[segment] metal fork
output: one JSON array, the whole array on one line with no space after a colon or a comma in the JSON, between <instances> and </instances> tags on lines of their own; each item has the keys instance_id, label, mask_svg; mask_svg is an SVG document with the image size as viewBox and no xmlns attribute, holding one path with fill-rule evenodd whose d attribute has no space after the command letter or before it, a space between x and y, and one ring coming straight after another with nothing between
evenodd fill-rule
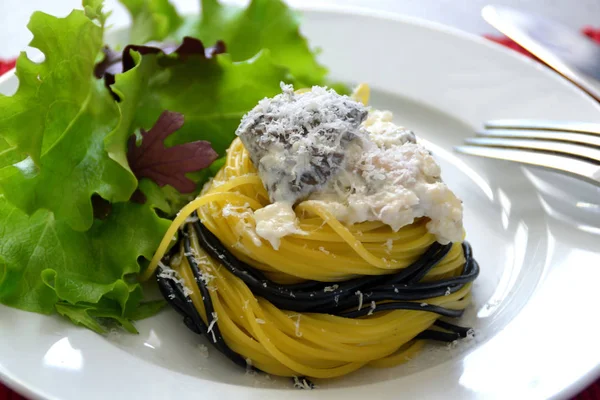
<instances>
[{"instance_id":1,"label":"metal fork","mask_svg":"<svg viewBox=\"0 0 600 400\"><path fill-rule=\"evenodd\" d=\"M465 145L455 147L455 150L461 153L489 158L512 161L558 171L579 178L596 185L600 186L600 124L564 121L514 119L516 120L497 120L489 121L484 124L484 129L477 132L478 137L465 139Z\"/></svg>"}]
</instances>

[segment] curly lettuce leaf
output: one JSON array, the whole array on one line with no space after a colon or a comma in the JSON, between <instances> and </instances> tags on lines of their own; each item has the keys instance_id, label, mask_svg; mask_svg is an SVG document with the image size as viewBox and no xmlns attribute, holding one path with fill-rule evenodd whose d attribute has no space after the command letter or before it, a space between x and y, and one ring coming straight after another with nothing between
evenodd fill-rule
<instances>
[{"instance_id":1,"label":"curly lettuce leaf","mask_svg":"<svg viewBox=\"0 0 600 400\"><path fill-rule=\"evenodd\" d=\"M10 203L5 197L0 195L0 261L0 302L21 309L47 314L52 313L57 304L63 306L62 310L71 306L94 317L134 319L142 296L139 284L130 278L140 272L139 257L150 259L169 225L169 221L159 217L151 207L130 202L113 204L111 212L106 220L95 220L91 229L86 232L75 231L66 223L57 219L51 211L41 209L29 216ZM110 309L112 313L102 312Z\"/></svg>"},{"instance_id":2,"label":"curly lettuce leaf","mask_svg":"<svg viewBox=\"0 0 600 400\"><path fill-rule=\"evenodd\" d=\"M130 30L130 41L134 44L143 44L153 40L158 41L163 40L178 29L182 25L183 21L172 4L167 0L119 0L128 10L132 19L132 24Z\"/></svg>"},{"instance_id":3,"label":"curly lettuce leaf","mask_svg":"<svg viewBox=\"0 0 600 400\"><path fill-rule=\"evenodd\" d=\"M111 14L111 12L106 12L102 9L104 8L103 0L83 0L82 3L86 16L92 20L97 20L103 28L104 27L108 18Z\"/></svg>"},{"instance_id":4,"label":"curly lettuce leaf","mask_svg":"<svg viewBox=\"0 0 600 400\"><path fill-rule=\"evenodd\" d=\"M310 48L306 39L300 32L298 15L281 0L252 0L248 6L244 8L234 5L222 4L217 0L201 0L201 13L199 17L191 17L183 24L183 20L166 0L120 0L128 9L132 19L131 37L133 43L140 44L153 40L180 39L184 36L197 37L205 43L211 44L221 40L227 44L229 54L233 62L248 60L254 57L262 50L270 50L275 64L287 68L301 86L309 86L317 84L323 84L327 69L317 61L315 52Z\"/></svg>"},{"instance_id":5,"label":"curly lettuce leaf","mask_svg":"<svg viewBox=\"0 0 600 400\"><path fill-rule=\"evenodd\" d=\"M117 307L111 304L103 307L97 304L72 304L61 302L56 304L56 310L59 314L68 318L75 324L86 327L100 334L107 333L107 323L102 323L107 319L116 323L130 333L139 333L131 321L133 318L122 317Z\"/></svg>"},{"instance_id":6,"label":"curly lettuce leaf","mask_svg":"<svg viewBox=\"0 0 600 400\"><path fill-rule=\"evenodd\" d=\"M75 10L65 18L58 18L39 12L33 13L28 27L34 36L29 46L37 48L45 55L45 61L39 64L31 61L23 51L17 61L16 74L19 79L18 91L12 96L0 96L0 135L10 144L30 156L35 164L39 163L41 155L47 152L60 139L88 102L93 82L90 78L96 57L102 45L103 30L80 11Z\"/></svg>"},{"instance_id":7,"label":"curly lettuce leaf","mask_svg":"<svg viewBox=\"0 0 600 400\"><path fill-rule=\"evenodd\" d=\"M106 137L106 147L111 158L128 169L126 141L132 132L150 129L165 110L183 114L186 123L178 131L168 137L165 143L168 147L206 140L219 155L224 155L235 135L235 131L243 115L256 105L260 99L280 93L280 81L289 80L287 70L274 63L269 51L263 51L253 58L242 62L233 62L227 54L215 54L215 48L206 48L208 55L204 52L177 51L167 54L157 48L155 53L144 47L145 54L141 55L132 47L123 57L126 71L110 77L115 81L109 87L121 101L119 105L122 116L119 127ZM202 181L195 179L197 186L205 180L205 174L200 174Z\"/></svg>"},{"instance_id":8,"label":"curly lettuce leaf","mask_svg":"<svg viewBox=\"0 0 600 400\"><path fill-rule=\"evenodd\" d=\"M17 92L12 97L0 96L0 134L6 142L31 155L24 160L0 170L0 186L7 199L30 215L41 208L52 211L58 220L65 221L75 230L86 231L93 223L92 195L96 193L110 202L127 201L138 184L132 173L110 157L104 147L104 140L118 126L121 117L119 109L109 91L93 75L94 64L102 48L103 29L77 9L65 18L58 18L35 12L29 25L35 36L31 44L44 52L46 60L40 64L35 64L23 53L17 62L17 74L20 80Z\"/></svg>"},{"instance_id":9,"label":"curly lettuce leaf","mask_svg":"<svg viewBox=\"0 0 600 400\"><path fill-rule=\"evenodd\" d=\"M218 40L223 40L227 45L228 51L233 61L240 61L252 58L263 49L268 49L272 56L273 62L288 69L295 79L309 86L316 84L323 84L327 69L318 62L305 37L300 32L298 15L281 0L252 0L246 9L230 5L222 4L217 0L201 0L201 13L200 20L195 29L195 36L208 43L212 43Z\"/></svg>"},{"instance_id":10,"label":"curly lettuce leaf","mask_svg":"<svg viewBox=\"0 0 600 400\"><path fill-rule=\"evenodd\" d=\"M135 279L140 270L140 263L151 256L171 221L160 217L173 214L194 195L182 194L170 185L162 187L150 179L137 180L128 162L127 140L133 133L150 129L165 110L183 114L186 124L165 141L166 148L206 139L222 157L234 137L240 118L261 99L279 93L281 80L296 85L321 84L325 73L299 32L295 15L279 0L254 0L248 8L241 9L206 0L201 21L180 29L181 19L166 0L123 0L133 17L132 35L135 43L183 36L183 32L193 32L210 45L221 39L228 40L229 55L222 55L223 43L201 55L199 41L187 38L179 53L165 54L163 47L152 54L130 46L121 62L129 64L121 74L104 66L100 69L113 75L109 90L94 75L96 63L101 60L104 24L108 15L102 8L102 0L83 0L84 11L75 11L65 18L57 18L41 13L35 13L29 25L34 35L32 45L44 52L45 60L37 65L22 54L16 64L20 84L15 96L0 96L0 303L39 313L58 313L96 332L105 332L107 320L135 333L131 321L153 315L165 302L141 303L143 291ZM221 161L217 160L210 168L184 175L196 184L196 188L218 169ZM132 203L132 193L147 197L144 204Z\"/></svg>"},{"instance_id":11,"label":"curly lettuce leaf","mask_svg":"<svg viewBox=\"0 0 600 400\"><path fill-rule=\"evenodd\" d=\"M141 64L154 62L157 73L153 78L149 79L135 115L132 127L149 129L165 109L185 115L185 125L167 139L166 144L170 146L202 140L208 140L219 155L224 155L231 142L235 137L235 131L243 115L255 106L260 99L273 96L280 92L279 82L288 79L287 70L274 63L270 53L263 51L248 61L233 62L227 53L208 59L197 56L189 56L182 62L165 63L165 60L174 60L171 56L159 55L146 55L142 57ZM117 82L112 86L116 91L120 91L118 75Z\"/></svg>"},{"instance_id":12,"label":"curly lettuce leaf","mask_svg":"<svg viewBox=\"0 0 600 400\"><path fill-rule=\"evenodd\" d=\"M74 324L83 326L96 332L102 334L107 332L108 326L115 324L122 327L127 331L131 333L139 333L132 322L144 319L153 316L166 306L165 300L157 300L140 303L137 308L126 316L121 316L120 309L110 302L105 302L94 304L81 303L76 305L63 302L56 303L56 309L59 314L69 318Z\"/></svg>"}]
</instances>

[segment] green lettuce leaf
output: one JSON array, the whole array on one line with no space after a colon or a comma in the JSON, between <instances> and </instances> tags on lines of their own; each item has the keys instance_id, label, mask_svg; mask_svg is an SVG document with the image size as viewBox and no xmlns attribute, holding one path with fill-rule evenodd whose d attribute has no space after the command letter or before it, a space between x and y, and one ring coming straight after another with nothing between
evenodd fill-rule
<instances>
[{"instance_id":1,"label":"green lettuce leaf","mask_svg":"<svg viewBox=\"0 0 600 400\"><path fill-rule=\"evenodd\" d=\"M159 300L140 303L138 307L131 313L124 317L120 315L120 310L114 303L106 302L95 304L91 304L83 303L74 305L64 302L60 302L56 304L56 309L59 314L69 318L74 324L84 326L98 333L102 334L107 332L107 328L113 325L121 326L127 331L131 333L139 333L131 321L135 321L144 319L153 316L166 306L165 300Z\"/></svg>"},{"instance_id":2,"label":"green lettuce leaf","mask_svg":"<svg viewBox=\"0 0 600 400\"><path fill-rule=\"evenodd\" d=\"M133 318L142 297L140 285L133 278L140 272L139 257L150 259L169 225L169 221L158 217L151 207L130 202L114 204L108 218L104 220L95 220L91 229L86 232L75 231L66 223L57 219L53 213L47 210L40 210L29 216L7 201L6 197L0 195L0 261L0 302L21 309L48 314L53 312L57 304L63 305L64 314L76 311L65 311L65 307L76 306L78 313L86 313L93 317L118 318Z\"/></svg>"},{"instance_id":3,"label":"green lettuce leaf","mask_svg":"<svg viewBox=\"0 0 600 400\"><path fill-rule=\"evenodd\" d=\"M63 19L36 12L28 25L35 37L30 44L45 53L45 61L36 64L22 53L17 62L18 90L13 96L0 96L0 303L26 310L47 314L56 312L76 323L102 334L113 323L135 333L132 321L153 315L164 306L164 301L143 303L142 289L136 280L141 268L152 255L171 221L161 217L173 215L200 190L201 185L222 166L223 157L206 169L185 175L196 182L196 193L181 194L171 186L160 187L149 179L136 180L128 163L127 142L131 134L151 128L164 111L184 114L185 124L165 141L167 147L202 140L208 140L220 156L224 156L242 116L261 99L279 93L281 81L299 86L322 84L326 70L319 64L299 31L295 14L280 0L255 0L245 9L222 5L214 0L204 0L202 17L185 26L168 0L121 0L133 17L131 35L133 43L181 37L186 32L199 37L209 46L224 38L229 54L205 56L196 46L188 47L185 54L140 54L132 50L127 71L116 74L110 91L94 75L94 66L101 58L104 28L108 14L103 11L102 0L83 0L84 10L76 10ZM141 193L147 199L143 205L132 202L132 195Z\"/></svg>"},{"instance_id":4,"label":"green lettuce leaf","mask_svg":"<svg viewBox=\"0 0 600 400\"><path fill-rule=\"evenodd\" d=\"M74 324L84 326L100 334L106 334L110 325L117 325L122 327L127 331L134 334L138 332L132 323L133 318L122 317L117 307L112 304L103 307L98 304L77 304L75 305L63 302L56 303L56 311L61 315L70 319Z\"/></svg>"},{"instance_id":5,"label":"green lettuce leaf","mask_svg":"<svg viewBox=\"0 0 600 400\"><path fill-rule=\"evenodd\" d=\"M256 105L260 99L280 93L279 83L289 77L286 69L278 66L273 60L269 51L262 51L255 57L247 61L233 62L228 54L219 55L211 59L197 56L190 56L180 63L170 55L144 55L138 67L142 71L146 63L152 64L155 72L152 76L140 77L144 84L137 85L144 88L144 94L139 96L140 100L131 127L135 130L141 128L149 130L164 110L181 113L185 116L185 125L166 140L168 146L202 140L210 141L214 150L222 156L235 136L235 131L243 115ZM123 85L117 74L116 82L112 87L116 93L124 93ZM113 157L119 158L116 152Z\"/></svg>"},{"instance_id":6,"label":"green lettuce leaf","mask_svg":"<svg viewBox=\"0 0 600 400\"><path fill-rule=\"evenodd\" d=\"M103 0L83 0L82 3L86 16L92 20L97 20L103 28L104 27L109 16L110 16L111 12L104 12L103 8L104 8Z\"/></svg>"},{"instance_id":7,"label":"green lettuce leaf","mask_svg":"<svg viewBox=\"0 0 600 400\"><path fill-rule=\"evenodd\" d=\"M235 135L235 131L243 115L257 104L260 99L280 93L279 83L289 77L286 69L275 64L268 51L262 52L252 59L241 62L232 62L228 55L218 55L208 59L203 55L187 55L183 58L176 54L147 54L140 56L136 51L131 51L136 66L124 73L116 74L111 89L121 100L119 106L122 116L119 126L106 138L105 143L111 158L129 170L125 143L130 133L151 128L164 110L181 113L185 116L185 124L164 142L169 146L189 143L201 140L208 140L219 155L224 155ZM179 193L168 185L160 189L154 182L144 179L140 181L139 188L149 201L166 215L173 215L197 194L204 182L217 171L211 167L194 174L187 174L198 186L192 195Z\"/></svg>"},{"instance_id":8,"label":"green lettuce leaf","mask_svg":"<svg viewBox=\"0 0 600 400\"><path fill-rule=\"evenodd\" d=\"M24 52L18 57L16 74L19 79L18 91L12 96L0 96L0 135L9 143L30 156L35 163L39 162L41 155L45 153L58 141L87 103L94 82L90 79L96 57L102 45L103 30L80 11L73 11L68 17L59 19L40 12L33 13L28 27L34 36L30 44L44 53L45 61L39 64L29 60Z\"/></svg>"},{"instance_id":9,"label":"green lettuce leaf","mask_svg":"<svg viewBox=\"0 0 600 400\"><path fill-rule=\"evenodd\" d=\"M40 208L52 211L57 219L66 222L75 230L86 231L93 223L93 211L90 198L95 192L110 202L127 201L137 186L137 181L131 172L118 162L110 158L104 147L104 141L119 124L121 115L118 106L101 81L94 78L93 67L102 47L103 29L77 9L64 19L35 12L29 26L35 36L31 44L45 53L46 61L36 65L22 53L17 62L17 73L20 82L17 92L12 97L0 96L0 134L6 142L29 155L25 160L0 170L0 186L7 199L30 215Z\"/></svg>"},{"instance_id":10,"label":"green lettuce leaf","mask_svg":"<svg viewBox=\"0 0 600 400\"><path fill-rule=\"evenodd\" d=\"M201 13L199 17L193 16L184 21L177 13L174 7L166 0L120 0L127 8L132 18L131 43L142 44L152 40L158 41L180 39L184 36L190 36L198 38L209 45L221 40L225 42L232 61L242 61L251 59L264 49L270 50L274 63L288 69L300 86L309 86L325 83L326 68L317 61L315 52L310 48L306 39L300 32L298 15L281 0L252 0L246 8L221 3L217 0L201 0Z\"/></svg>"},{"instance_id":11,"label":"green lettuce leaf","mask_svg":"<svg viewBox=\"0 0 600 400\"><path fill-rule=\"evenodd\" d=\"M152 41L162 41L177 30L182 25L183 20L178 14L176 10L168 0L119 0L127 9L131 15L132 21L130 32L130 42L134 44L143 44Z\"/></svg>"},{"instance_id":12,"label":"green lettuce leaf","mask_svg":"<svg viewBox=\"0 0 600 400\"><path fill-rule=\"evenodd\" d=\"M23 152L22 152L15 146L8 143L4 138L0 137L0 169L7 166L17 163L27 157Z\"/></svg>"},{"instance_id":13,"label":"green lettuce leaf","mask_svg":"<svg viewBox=\"0 0 600 400\"><path fill-rule=\"evenodd\" d=\"M275 64L286 67L298 82L302 82L304 86L323 84L327 69L318 63L314 53L310 48L305 37L301 35L299 28L299 19L294 11L289 8L282 0L252 0L246 9L234 6L221 4L218 0L201 0L201 18L191 35L197 37L206 43L213 43L221 39L227 44L227 50L233 61L240 61L252 58L263 49L268 49Z\"/></svg>"}]
</instances>

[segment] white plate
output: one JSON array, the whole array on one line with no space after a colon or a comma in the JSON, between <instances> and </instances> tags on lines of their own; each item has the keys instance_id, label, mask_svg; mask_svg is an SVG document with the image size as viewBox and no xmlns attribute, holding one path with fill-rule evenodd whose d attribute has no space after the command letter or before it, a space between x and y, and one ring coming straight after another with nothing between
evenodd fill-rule
<instances>
[{"instance_id":1,"label":"white plate","mask_svg":"<svg viewBox=\"0 0 600 400\"><path fill-rule=\"evenodd\" d=\"M505 163L457 156L451 149L488 118L554 118L600 122L600 106L543 66L483 40L430 23L370 12L314 8L305 11L303 28L313 44L323 47L323 59L336 78L350 82L368 82L374 90L373 105L392 110L398 122L416 131L431 147L442 164L444 178L464 201L467 233L483 271L474 286L474 303L463 320L477 329L476 340L453 347L432 346L409 364L386 370L366 369L345 378L321 384L321 388L310 393L290 389L289 383L246 375L213 351L204 359L196 347L205 340L189 332L174 312L168 311L138 324L141 334L103 337L59 319L0 307L0 375L9 385L31 397L68 400L177 398L183 399L301 399L363 399L376 394L377 398L458 399L511 399L564 398L582 388L600 372L600 341L596 338L600 325L597 311L600 256L597 252L600 190L566 178ZM9 77L0 81L0 91L11 92L17 79Z\"/></svg>"}]
</instances>

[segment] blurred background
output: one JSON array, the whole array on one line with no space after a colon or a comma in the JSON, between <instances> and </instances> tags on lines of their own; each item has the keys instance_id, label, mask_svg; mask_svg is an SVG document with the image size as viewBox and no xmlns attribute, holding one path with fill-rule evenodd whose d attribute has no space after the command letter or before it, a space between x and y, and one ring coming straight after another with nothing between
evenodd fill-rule
<instances>
[{"instance_id":1,"label":"blurred background","mask_svg":"<svg viewBox=\"0 0 600 400\"><path fill-rule=\"evenodd\" d=\"M579 29L585 25L600 27L600 0L287 0L292 5L299 3L320 6L330 4L368 8L388 12L393 12L425 19L449 25L473 33L480 34L496 32L480 16L480 9L487 4L492 4L512 6L555 19L575 29ZM25 27L32 12L36 10L41 10L59 16L63 16L82 3L78 0L0 0L0 58L12 58L29 43L31 36ZM105 0L106 7L114 11L110 22L114 25L123 25L127 20L127 15L124 9L119 5L117 0ZM197 9L200 0L172 0L181 12L191 12ZM229 1L235 3L246 3L246 1Z\"/></svg>"}]
</instances>

